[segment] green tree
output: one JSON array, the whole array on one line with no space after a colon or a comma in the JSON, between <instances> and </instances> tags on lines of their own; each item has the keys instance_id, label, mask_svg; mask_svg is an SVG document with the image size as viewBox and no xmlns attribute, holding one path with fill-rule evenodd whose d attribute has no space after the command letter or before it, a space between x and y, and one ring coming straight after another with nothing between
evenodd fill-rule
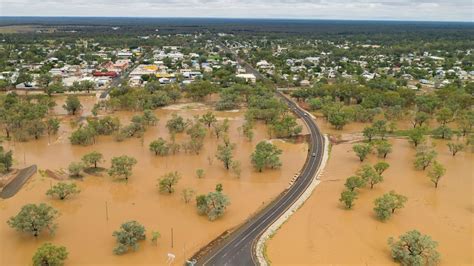
<instances>
[{"instance_id":1,"label":"green tree","mask_svg":"<svg viewBox=\"0 0 474 266\"><path fill-rule=\"evenodd\" d=\"M302 130L302 126L298 125L295 118L294 117L289 115L286 115L281 118L273 121L272 122L270 126L270 132L276 136L278 138L285 138L294 136L299 134Z\"/></svg>"},{"instance_id":2,"label":"green tree","mask_svg":"<svg viewBox=\"0 0 474 266\"><path fill-rule=\"evenodd\" d=\"M102 153L95 151L89 153L84 155L81 159L83 163L86 167L92 167L97 168L98 163L100 163L103 161L103 157Z\"/></svg>"},{"instance_id":3,"label":"green tree","mask_svg":"<svg viewBox=\"0 0 474 266\"><path fill-rule=\"evenodd\" d=\"M344 184L347 189L348 190L352 192L353 191L357 188L361 188L365 186L366 182L366 181L359 176L352 176L348 178L347 177L345 184Z\"/></svg>"},{"instance_id":4,"label":"green tree","mask_svg":"<svg viewBox=\"0 0 474 266\"><path fill-rule=\"evenodd\" d=\"M205 172L204 169L197 169L196 172L196 176L199 178L203 178L205 176Z\"/></svg>"},{"instance_id":5,"label":"green tree","mask_svg":"<svg viewBox=\"0 0 474 266\"><path fill-rule=\"evenodd\" d=\"M380 140L382 141L377 142L375 146L379 157L386 158L388 154L392 152L392 144L385 140Z\"/></svg>"},{"instance_id":6,"label":"green tree","mask_svg":"<svg viewBox=\"0 0 474 266\"><path fill-rule=\"evenodd\" d=\"M96 131L92 128L88 126L84 127L82 127L77 129L77 130L72 132L70 137L69 138L71 144L76 145L84 145L82 146L92 145L95 141Z\"/></svg>"},{"instance_id":7,"label":"green tree","mask_svg":"<svg viewBox=\"0 0 474 266\"><path fill-rule=\"evenodd\" d=\"M209 220L214 220L224 215L227 207L230 203L229 198L221 192L215 191L216 192L211 192L206 195L200 195L196 197L196 204L199 214L203 215L207 215Z\"/></svg>"},{"instance_id":8,"label":"green tree","mask_svg":"<svg viewBox=\"0 0 474 266\"><path fill-rule=\"evenodd\" d=\"M433 130L432 133L434 138L447 139L451 139L453 134L452 130L448 127L445 125L443 125Z\"/></svg>"},{"instance_id":9,"label":"green tree","mask_svg":"<svg viewBox=\"0 0 474 266\"><path fill-rule=\"evenodd\" d=\"M434 161L432 167L433 168L428 171L428 175L432 183L433 182L435 184L435 188L439 187L438 186L438 184L441 178L445 175L446 171L445 167L443 165L436 161Z\"/></svg>"},{"instance_id":10,"label":"green tree","mask_svg":"<svg viewBox=\"0 0 474 266\"><path fill-rule=\"evenodd\" d=\"M78 194L80 191L75 183L71 183L59 182L46 191L46 195L54 197L56 196L57 197L61 200L63 200L67 197L74 194Z\"/></svg>"},{"instance_id":11,"label":"green tree","mask_svg":"<svg viewBox=\"0 0 474 266\"><path fill-rule=\"evenodd\" d=\"M188 125L188 124L184 119L184 118L180 116L175 113L173 113L171 119L167 121L166 126L167 127L169 132L173 135L177 133L180 133L184 131Z\"/></svg>"},{"instance_id":12,"label":"green tree","mask_svg":"<svg viewBox=\"0 0 474 266\"><path fill-rule=\"evenodd\" d=\"M217 148L217 151L216 158L222 161L223 162L226 169L229 170L231 165L232 165L233 159L233 153L232 155L235 145L236 144L223 145L219 144Z\"/></svg>"},{"instance_id":13,"label":"green tree","mask_svg":"<svg viewBox=\"0 0 474 266\"><path fill-rule=\"evenodd\" d=\"M117 157L113 157L111 161L111 167L108 172L109 176L121 177L127 180L132 174L132 170L133 166L138 162L135 158L124 155Z\"/></svg>"},{"instance_id":14,"label":"green tree","mask_svg":"<svg viewBox=\"0 0 474 266\"><path fill-rule=\"evenodd\" d=\"M229 126L229 121L227 118L220 122L214 123L212 126L217 139L219 139L220 136L228 132L230 125Z\"/></svg>"},{"instance_id":15,"label":"green tree","mask_svg":"<svg viewBox=\"0 0 474 266\"><path fill-rule=\"evenodd\" d=\"M380 175L382 175L384 171L388 169L390 166L387 162L381 161L382 162L377 162L374 166L375 171Z\"/></svg>"},{"instance_id":16,"label":"green tree","mask_svg":"<svg viewBox=\"0 0 474 266\"><path fill-rule=\"evenodd\" d=\"M77 96L73 95L69 95L66 100L65 105L64 103L63 108L70 114L75 115L77 111L81 109L82 107L82 105L79 100Z\"/></svg>"},{"instance_id":17,"label":"green tree","mask_svg":"<svg viewBox=\"0 0 474 266\"><path fill-rule=\"evenodd\" d=\"M368 165L364 165L358 170L357 174L366 182L370 184L370 186L371 190L374 186L374 185L379 183L383 181L383 176L376 171L372 166Z\"/></svg>"},{"instance_id":18,"label":"green tree","mask_svg":"<svg viewBox=\"0 0 474 266\"><path fill-rule=\"evenodd\" d=\"M154 246L157 246L158 237L159 239L161 236L161 234L157 231L152 231L151 236L151 241Z\"/></svg>"},{"instance_id":19,"label":"green tree","mask_svg":"<svg viewBox=\"0 0 474 266\"><path fill-rule=\"evenodd\" d=\"M417 126L421 127L429 121L430 117L430 115L424 112L420 111L418 112L416 112L412 121L413 127L414 128L418 127Z\"/></svg>"},{"instance_id":20,"label":"green tree","mask_svg":"<svg viewBox=\"0 0 474 266\"><path fill-rule=\"evenodd\" d=\"M9 172L13 164L13 153L11 150L7 152L4 150L3 146L0 146L0 173L5 172Z\"/></svg>"},{"instance_id":21,"label":"green tree","mask_svg":"<svg viewBox=\"0 0 474 266\"><path fill-rule=\"evenodd\" d=\"M167 143L164 139L160 137L158 140L152 141L149 145L150 152L151 151L155 153L155 155L157 155L164 156L169 154L169 151L170 149Z\"/></svg>"},{"instance_id":22,"label":"green tree","mask_svg":"<svg viewBox=\"0 0 474 266\"><path fill-rule=\"evenodd\" d=\"M215 123L217 122L217 119L213 112L209 111L203 115L202 116L199 120L209 128Z\"/></svg>"},{"instance_id":23,"label":"green tree","mask_svg":"<svg viewBox=\"0 0 474 266\"><path fill-rule=\"evenodd\" d=\"M391 249L391 254L393 259L403 265L435 265L439 262L440 255L436 249L438 245L437 242L433 241L431 237L427 235L422 235L418 230L412 230L400 236L398 241L392 238L389 238L388 243Z\"/></svg>"},{"instance_id":24,"label":"green tree","mask_svg":"<svg viewBox=\"0 0 474 266\"><path fill-rule=\"evenodd\" d=\"M272 168L272 169L281 167L280 155L282 154L282 150L275 145L269 142L261 141L256 146L255 150L251 156L251 161L254 167L257 171L262 172L266 168Z\"/></svg>"},{"instance_id":25,"label":"green tree","mask_svg":"<svg viewBox=\"0 0 474 266\"><path fill-rule=\"evenodd\" d=\"M175 189L174 188L175 186L181 178L181 175L176 171L172 172L170 172L163 175L159 180L159 191L163 193L169 193L169 194L173 193Z\"/></svg>"},{"instance_id":26,"label":"green tree","mask_svg":"<svg viewBox=\"0 0 474 266\"><path fill-rule=\"evenodd\" d=\"M450 142L446 144L448 145L449 150L452 154L452 156L455 156L458 152L463 150L464 148L464 144L460 143Z\"/></svg>"},{"instance_id":27,"label":"green tree","mask_svg":"<svg viewBox=\"0 0 474 266\"><path fill-rule=\"evenodd\" d=\"M425 137L426 129L421 127L417 127L409 131L408 134L409 141L416 147L425 141Z\"/></svg>"},{"instance_id":28,"label":"green tree","mask_svg":"<svg viewBox=\"0 0 474 266\"><path fill-rule=\"evenodd\" d=\"M418 169L425 170L437 156L437 153L433 150L427 147L420 147L417 151L414 163L415 168Z\"/></svg>"},{"instance_id":29,"label":"green tree","mask_svg":"<svg viewBox=\"0 0 474 266\"><path fill-rule=\"evenodd\" d=\"M387 125L385 120L378 120L373 123L373 127L376 133L376 134L380 136L382 140L384 139L388 131L387 129Z\"/></svg>"},{"instance_id":30,"label":"green tree","mask_svg":"<svg viewBox=\"0 0 474 266\"><path fill-rule=\"evenodd\" d=\"M436 119L441 125L445 125L453 120L454 114L452 110L446 107L444 107L437 112Z\"/></svg>"},{"instance_id":31,"label":"green tree","mask_svg":"<svg viewBox=\"0 0 474 266\"><path fill-rule=\"evenodd\" d=\"M361 162L363 162L371 151L372 149L370 145L368 144L357 144L353 145L353 150L359 158Z\"/></svg>"},{"instance_id":32,"label":"green tree","mask_svg":"<svg viewBox=\"0 0 474 266\"><path fill-rule=\"evenodd\" d=\"M182 190L182 195L183 199L186 204L189 203L196 193L193 189L189 188L186 188Z\"/></svg>"},{"instance_id":33,"label":"green tree","mask_svg":"<svg viewBox=\"0 0 474 266\"><path fill-rule=\"evenodd\" d=\"M60 266L64 265L64 261L68 258L68 252L64 246L56 246L50 243L46 243L38 248L32 259L34 266Z\"/></svg>"},{"instance_id":34,"label":"green tree","mask_svg":"<svg viewBox=\"0 0 474 266\"><path fill-rule=\"evenodd\" d=\"M72 177L80 177L81 175L81 173L84 169L84 165L80 162L71 162L68 167L69 175Z\"/></svg>"},{"instance_id":35,"label":"green tree","mask_svg":"<svg viewBox=\"0 0 474 266\"><path fill-rule=\"evenodd\" d=\"M54 118L49 118L46 123L46 129L47 133L49 136L57 134L58 131L60 126L60 122L58 119Z\"/></svg>"},{"instance_id":36,"label":"green tree","mask_svg":"<svg viewBox=\"0 0 474 266\"><path fill-rule=\"evenodd\" d=\"M351 209L354 205L354 202L357 198L357 192L355 191L348 190L344 190L341 194L339 201L342 202L347 209Z\"/></svg>"},{"instance_id":37,"label":"green tree","mask_svg":"<svg viewBox=\"0 0 474 266\"><path fill-rule=\"evenodd\" d=\"M233 161L231 165L232 172L238 177L242 176L241 175L241 163L238 161Z\"/></svg>"},{"instance_id":38,"label":"green tree","mask_svg":"<svg viewBox=\"0 0 474 266\"><path fill-rule=\"evenodd\" d=\"M47 229L50 234L53 234L57 226L54 222L58 215L58 211L52 207L43 203L37 204L27 204L22 207L20 211L17 215L10 218L7 222L9 226L17 230L17 231L29 233L36 237L43 231Z\"/></svg>"},{"instance_id":39,"label":"green tree","mask_svg":"<svg viewBox=\"0 0 474 266\"><path fill-rule=\"evenodd\" d=\"M145 231L145 227L136 221L129 221L122 224L118 231L114 231L112 235L116 238L117 245L113 251L115 254L120 255L126 253L129 249L133 249L135 252L139 247L138 241L146 239Z\"/></svg>"},{"instance_id":40,"label":"green tree","mask_svg":"<svg viewBox=\"0 0 474 266\"><path fill-rule=\"evenodd\" d=\"M374 209L376 215L380 220L384 221L390 218L391 216L395 211L397 209L403 208L406 201L407 201L407 197L404 196L396 193L394 191L390 191L390 192L385 194L378 198L374 201L375 206Z\"/></svg>"},{"instance_id":41,"label":"green tree","mask_svg":"<svg viewBox=\"0 0 474 266\"><path fill-rule=\"evenodd\" d=\"M363 129L363 134L366 139L367 139L370 143L376 134L377 133L375 128L370 126L368 126Z\"/></svg>"},{"instance_id":42,"label":"green tree","mask_svg":"<svg viewBox=\"0 0 474 266\"><path fill-rule=\"evenodd\" d=\"M347 112L343 110L334 110L328 114L328 122L336 128L334 129L341 130L342 130L345 125L350 122L350 114Z\"/></svg>"}]
</instances>

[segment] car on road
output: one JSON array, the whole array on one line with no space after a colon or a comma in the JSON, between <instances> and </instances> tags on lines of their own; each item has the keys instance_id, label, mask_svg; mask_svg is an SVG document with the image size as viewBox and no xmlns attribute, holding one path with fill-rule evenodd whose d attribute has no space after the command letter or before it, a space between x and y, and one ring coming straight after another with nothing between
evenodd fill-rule
<instances>
[{"instance_id":1,"label":"car on road","mask_svg":"<svg viewBox=\"0 0 474 266\"><path fill-rule=\"evenodd\" d=\"M316 153L312 153L312 157L316 157Z\"/></svg>"}]
</instances>

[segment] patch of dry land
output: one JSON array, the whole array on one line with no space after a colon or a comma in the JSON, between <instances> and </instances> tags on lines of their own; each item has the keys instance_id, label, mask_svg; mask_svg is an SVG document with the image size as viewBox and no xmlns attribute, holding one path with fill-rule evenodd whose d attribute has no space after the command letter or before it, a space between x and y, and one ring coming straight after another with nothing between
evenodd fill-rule
<instances>
[{"instance_id":1,"label":"patch of dry land","mask_svg":"<svg viewBox=\"0 0 474 266\"><path fill-rule=\"evenodd\" d=\"M0 265L27 265L38 247L46 242L65 246L69 253L67 265L99 265L166 264L168 252L176 255L175 265L180 265L195 252L226 230L238 225L286 188L291 178L301 169L306 157L307 143L273 142L284 151L281 157L283 168L276 170L268 170L258 174L251 166L250 155L258 142L268 138L266 127L262 124L256 124L254 140L250 142L237 130L244 122L244 111L232 112L214 112L220 121L227 117L230 121L230 141L236 143L235 158L241 162L242 173L240 179L225 169L222 163L215 158L218 141L215 136L208 135L200 155L187 154L182 151L178 154L162 157L154 155L148 148L149 143L159 137L170 139L165 124L174 112L186 118L205 113L210 107L201 105L182 105L156 110L155 113L160 120L157 125L148 129L143 138L132 138L119 143L109 136L99 136L96 144L89 146L72 146L67 139L72 131L70 119L61 108L63 98L59 98L54 112L63 118L59 134L50 140L46 137L21 143L3 142L4 148L14 150L15 169L36 163L40 170L55 170L66 169L70 162L77 161L86 153L96 151L103 152L106 162L100 166L110 167L110 159L115 156L126 155L135 157L138 162L128 183L115 181L105 173L101 176L86 176L82 179L73 181L80 187L81 193L61 201L46 196L45 192L58 181L38 173L12 198L0 201ZM36 240L33 236L20 233L9 227L6 222L10 216L16 215L23 204L44 202L51 205L62 213L57 220L58 228L54 236L43 233ZM194 201L188 204L184 203L180 192L185 188L191 188L201 195L214 190L217 183L223 184L224 193L229 196L231 203L224 216L215 221L209 221L206 216L198 216ZM141 242L138 251L117 256L112 251L116 243L112 233L128 220L136 220L147 228L147 239ZM170 171L178 171L182 176L173 195L160 194L156 185L159 177ZM126 126L135 112L117 112L111 115L118 116ZM86 109L83 114L89 114L94 101L90 96L81 100ZM150 234L155 230L162 233L157 246L151 245ZM201 179L197 178L195 173L198 168L205 169L206 175ZM188 140L187 134L177 134L177 142ZM171 241L171 230L173 230L173 247ZM106 216L106 202L108 207L108 220Z\"/></svg>"},{"instance_id":2,"label":"patch of dry land","mask_svg":"<svg viewBox=\"0 0 474 266\"><path fill-rule=\"evenodd\" d=\"M345 143L333 146L330 154L330 158L320 185L315 190L309 200L280 229L267 244L267 255L273 265L363 264L380 265L395 264L391 257L387 241L388 237L395 237L414 229L431 236L438 244L442 265L472 265L474 253L474 210L473 153L467 151L458 153L455 157L451 156L445 141L436 141L437 160L445 166L447 171L436 190L427 176L427 171L414 170L413 163L416 150L404 139L392 139L393 151L386 160L391 166L384 174L384 181L371 189L365 187L361 190L352 210L345 210L338 200L344 188L345 179L354 174L361 164L352 150L352 144ZM374 199L391 190L409 197L405 207L399 210L385 223L376 219L373 209ZM367 162L372 164L378 161L375 155L370 155Z\"/></svg>"}]
</instances>

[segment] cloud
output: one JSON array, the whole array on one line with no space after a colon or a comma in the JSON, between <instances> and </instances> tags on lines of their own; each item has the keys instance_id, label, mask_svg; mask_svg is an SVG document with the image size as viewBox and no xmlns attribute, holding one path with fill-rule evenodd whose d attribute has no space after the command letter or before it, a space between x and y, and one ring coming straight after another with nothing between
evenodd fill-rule
<instances>
[{"instance_id":1,"label":"cloud","mask_svg":"<svg viewBox=\"0 0 474 266\"><path fill-rule=\"evenodd\" d=\"M60 0L0 0L0 15L5 16L126 16L149 17L205 17L292 18L339 19L381 19L414 20L467 21L473 21L474 7L472 0L134 0L70 0L66 1Z\"/></svg>"}]
</instances>

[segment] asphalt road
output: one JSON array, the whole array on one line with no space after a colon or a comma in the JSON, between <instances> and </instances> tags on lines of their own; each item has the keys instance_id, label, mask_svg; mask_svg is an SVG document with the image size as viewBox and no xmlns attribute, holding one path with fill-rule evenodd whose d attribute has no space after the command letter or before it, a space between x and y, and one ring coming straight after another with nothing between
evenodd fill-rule
<instances>
[{"instance_id":1,"label":"asphalt road","mask_svg":"<svg viewBox=\"0 0 474 266\"><path fill-rule=\"evenodd\" d=\"M293 203L299 199L301 195L311 183L321 163L323 154L324 144L324 139L318 127L311 117L295 103L279 93L278 94L287 104L292 111L306 123L310 133L310 137L308 155L304 166L300 174L292 186L271 203L264 209L219 243L197 261L197 265L239 266L250 265L258 265L255 255L255 246L261 234L281 216Z\"/></svg>"}]
</instances>

